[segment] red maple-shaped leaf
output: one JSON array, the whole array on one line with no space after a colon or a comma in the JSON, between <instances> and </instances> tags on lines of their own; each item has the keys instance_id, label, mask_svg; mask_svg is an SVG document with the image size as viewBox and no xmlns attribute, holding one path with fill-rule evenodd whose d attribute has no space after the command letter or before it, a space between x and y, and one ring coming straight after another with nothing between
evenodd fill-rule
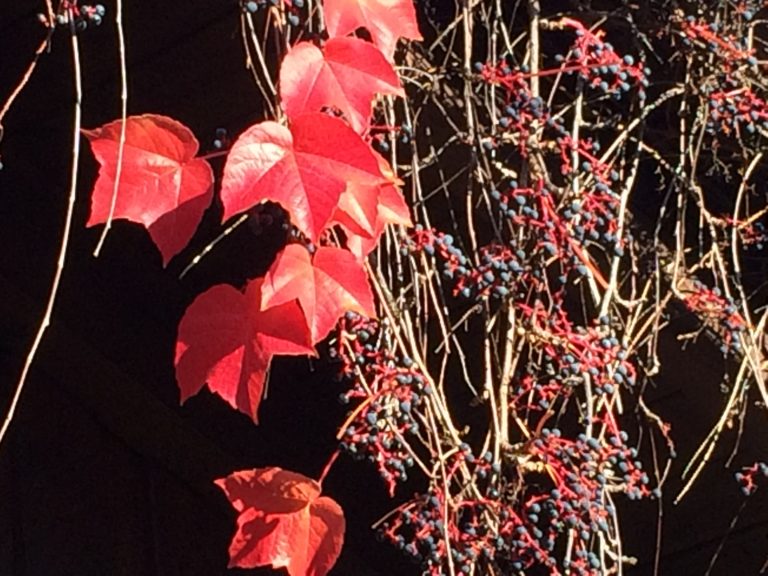
<instances>
[{"instance_id":1,"label":"red maple-shaped leaf","mask_svg":"<svg viewBox=\"0 0 768 576\"><path fill-rule=\"evenodd\" d=\"M218 394L232 406L258 422L257 413L272 356L277 354L290 355L314 354L302 310L296 301L286 300L266 311L261 308L263 278L249 283L244 294L230 285L217 285L197 297L186 311L179 326L175 357L176 377L181 393L181 403L199 392L206 383L210 390Z\"/></svg>"},{"instance_id":2,"label":"red maple-shaped leaf","mask_svg":"<svg viewBox=\"0 0 768 576\"><path fill-rule=\"evenodd\" d=\"M230 557L229 567L252 568L269 565L275 568L286 568L290 576L324 576L329 572L339 555L343 544L345 521L342 509L333 499L321 495L321 486L315 481L300 474L274 467L236 472L215 482L225 493L238 514L237 531L232 540L229 551Z\"/></svg>"},{"instance_id":3,"label":"red maple-shaped leaf","mask_svg":"<svg viewBox=\"0 0 768 576\"><path fill-rule=\"evenodd\" d=\"M380 187L379 201L378 206L378 219L385 224L394 224L409 227L413 225L410 214L410 210L406 202L400 189L397 185L392 184Z\"/></svg>"},{"instance_id":4,"label":"red maple-shaped leaf","mask_svg":"<svg viewBox=\"0 0 768 576\"><path fill-rule=\"evenodd\" d=\"M340 224L346 229L357 235L372 239L376 229L376 222L378 214L378 200L380 193L380 185L358 185L356 186L348 186L340 198L338 205L331 222Z\"/></svg>"},{"instance_id":5,"label":"red maple-shaped leaf","mask_svg":"<svg viewBox=\"0 0 768 576\"><path fill-rule=\"evenodd\" d=\"M225 220L266 200L277 202L289 212L292 222L315 243L329 221L348 182L376 184L385 180L373 151L357 133L342 120L320 113L300 115L293 119L290 130L282 125L269 121L254 125L239 137L229 153L225 167L221 192Z\"/></svg>"},{"instance_id":6,"label":"red maple-shaped leaf","mask_svg":"<svg viewBox=\"0 0 768 576\"><path fill-rule=\"evenodd\" d=\"M324 14L327 31L331 38L348 35L362 26L367 29L373 41L387 59L392 61L397 41L401 37L418 41L422 38L418 28L413 0L324 0Z\"/></svg>"},{"instance_id":7,"label":"red maple-shaped leaf","mask_svg":"<svg viewBox=\"0 0 768 576\"><path fill-rule=\"evenodd\" d=\"M312 43L300 42L285 56L280 69L280 96L284 109L290 118L306 112L318 112L324 107L334 107L344 114L356 132L363 133L367 130L371 115L372 103L375 93L404 96L397 74L392 66L375 46L358 38L348 37L331 38L324 46L322 51Z\"/></svg>"},{"instance_id":8,"label":"red maple-shaped leaf","mask_svg":"<svg viewBox=\"0 0 768 576\"><path fill-rule=\"evenodd\" d=\"M113 218L124 219L144 225L162 254L164 265L188 243L195 231L204 212L210 204L213 191L213 174L208 161L196 157L200 145L189 128L174 120L158 114L127 117L122 167ZM96 129L83 131L100 165L99 175L92 194L90 217L86 225L91 226L106 222L110 213L117 167L119 142L122 122L118 120Z\"/></svg>"},{"instance_id":9,"label":"red maple-shaped leaf","mask_svg":"<svg viewBox=\"0 0 768 576\"><path fill-rule=\"evenodd\" d=\"M377 154L383 174L390 180L386 183L375 187L349 186L342 196L333 220L344 228L347 238L347 248L361 261L376 247L387 223L408 226L412 225L409 208L400 190L402 183L395 175L384 158ZM373 209L370 208L373 201Z\"/></svg>"},{"instance_id":10,"label":"red maple-shaped leaf","mask_svg":"<svg viewBox=\"0 0 768 576\"><path fill-rule=\"evenodd\" d=\"M409 215L408 208L398 188L388 186L381 189L379 196L379 203L372 235L365 233L360 234L349 220L343 218L338 221L346 232L347 240L347 249L361 262L376 248L387 224L397 224L407 226L412 225Z\"/></svg>"},{"instance_id":11,"label":"red maple-shaped leaf","mask_svg":"<svg viewBox=\"0 0 768 576\"><path fill-rule=\"evenodd\" d=\"M408 208L399 189L403 182L395 175L386 159L379 154L375 154L382 174L387 178L386 182L374 185L349 183L345 191L340 197L339 204L332 219L332 223L341 224L347 232L368 240L374 240L374 245L385 224L391 223L411 225Z\"/></svg>"},{"instance_id":12,"label":"red maple-shaped leaf","mask_svg":"<svg viewBox=\"0 0 768 576\"><path fill-rule=\"evenodd\" d=\"M312 343L322 340L346 311L354 311L369 317L376 317L372 294L365 271L351 253L342 249L330 247L320 247L312 257L304 246L290 243L277 257L264 279L262 290L262 308L270 308L297 299L300 303L312 336Z\"/></svg>"}]
</instances>

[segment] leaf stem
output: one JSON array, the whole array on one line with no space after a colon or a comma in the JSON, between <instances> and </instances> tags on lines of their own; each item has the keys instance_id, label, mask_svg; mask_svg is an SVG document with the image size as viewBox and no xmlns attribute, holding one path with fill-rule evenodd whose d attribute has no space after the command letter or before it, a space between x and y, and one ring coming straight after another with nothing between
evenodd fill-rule
<instances>
[{"instance_id":1,"label":"leaf stem","mask_svg":"<svg viewBox=\"0 0 768 576\"><path fill-rule=\"evenodd\" d=\"M204 160L208 160L226 156L230 150L226 150L217 150L204 155L197 158Z\"/></svg>"},{"instance_id":2,"label":"leaf stem","mask_svg":"<svg viewBox=\"0 0 768 576\"><path fill-rule=\"evenodd\" d=\"M318 484L322 487L324 481L330 470L338 458L341 451L337 448L332 454L325 466L318 480Z\"/></svg>"}]
</instances>

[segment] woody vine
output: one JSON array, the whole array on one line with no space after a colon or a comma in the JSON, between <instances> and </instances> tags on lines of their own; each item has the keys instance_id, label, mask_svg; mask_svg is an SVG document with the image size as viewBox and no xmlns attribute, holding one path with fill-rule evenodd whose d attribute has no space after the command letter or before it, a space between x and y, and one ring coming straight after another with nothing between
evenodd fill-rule
<instances>
[{"instance_id":1,"label":"woody vine","mask_svg":"<svg viewBox=\"0 0 768 576\"><path fill-rule=\"evenodd\" d=\"M374 527L384 539L415 559L429 576L469 574L621 574L636 561L623 547L616 499L661 499L675 452L673 431L643 400L644 389L659 370L658 337L674 308L687 310L728 359L729 380L721 416L686 467L678 500L684 498L737 418L766 410L764 292L744 282L743 259L763 248L766 195L758 183L768 122L762 46L765 27L759 2L688 3L675 8L660 5L649 31L641 30L632 4L604 13L556 12L536 1L465 1L418 24L412 0L258 0L238 4L245 59L270 115L238 135L218 134L212 154L200 156L198 139L183 124L162 115L125 116L101 127L73 131L76 168L81 132L100 165L87 226L105 225L103 242L114 218L143 224L167 263L189 243L216 190L223 207L222 235L269 210L284 213L290 237L265 275L242 286L217 285L198 296L180 320L174 363L182 403L206 386L256 423L273 356L314 355L322 342L349 387L340 399L350 408L338 431L339 445L319 479L274 467L237 471L216 481L240 515L230 551L230 566L286 568L291 576L329 573L343 545L344 511L321 487L338 457L358 459L377 469L394 509ZM104 7L48 0L39 20L47 35L27 72L0 112L1 123L54 33L70 34L74 61L89 29L110 18ZM649 163L658 174L660 207L647 222L632 209L639 174ZM54 305L71 223L70 213L46 316L27 361L0 438L5 434ZM764 461L734 465L737 484L750 496L768 474ZM675 110L674 139L659 144L645 132L656 115ZM470 398L485 420L469 429L459 423L464 405L456 398ZM278 70L270 69L263 47L274 40L281 50ZM723 198L711 183L719 178L735 183L733 197ZM400 487L417 475L427 489L411 496ZM227 156L222 175L215 175L208 161L211 155ZM188 265L217 256L215 241ZM618 20L634 40L611 35ZM650 461L644 462L642 439L652 444ZM674 69L656 71L674 53Z\"/></svg>"}]
</instances>

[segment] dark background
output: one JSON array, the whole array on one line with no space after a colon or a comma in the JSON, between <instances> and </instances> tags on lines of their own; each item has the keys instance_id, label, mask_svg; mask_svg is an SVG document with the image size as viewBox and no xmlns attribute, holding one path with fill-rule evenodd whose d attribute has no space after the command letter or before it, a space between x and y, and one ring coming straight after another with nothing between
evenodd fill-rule
<instances>
[{"instance_id":1,"label":"dark background","mask_svg":"<svg viewBox=\"0 0 768 576\"><path fill-rule=\"evenodd\" d=\"M235 513L212 481L241 468L277 465L316 477L334 448L334 434L346 411L336 400L343 386L334 379L332 367L303 359L276 359L258 427L205 390L180 408L172 363L176 326L188 303L207 287L220 282L237 283L264 272L280 243L280 231L243 227L226 239L182 281L178 273L219 231L219 206L212 207L191 246L163 270L159 254L141 227L117 221L100 259L91 256L102 227L87 230L88 197L98 167L84 144L72 243L54 319L31 372L13 425L0 450L0 575L210 575L227 573L227 547L234 530ZM4 122L0 194L0 407L4 412L43 311L56 261L69 183L73 96L69 40L64 30L56 35L32 80ZM129 113L164 113L190 126L208 151L217 128L225 127L234 135L263 116L260 97L245 67L235 1L146 2L126 2L125 16L130 85ZM661 574L704 574L715 551L722 549L711 574L756 574L768 556L767 489L753 496L734 523L743 502L731 470L722 469L733 441L730 436L691 494L677 508L670 505L678 481L664 495ZM679 457L673 473L678 473L718 415L724 399L719 383L725 360L706 339L681 351L674 329L665 336L662 349L664 370L649 394L649 405L672 422ZM341 458L329 476L325 490L345 508L348 524L347 542L334 575L417 574L418 570L387 545L377 543L369 526L394 505L372 468ZM80 35L84 87L83 126L93 128L119 116L119 71L110 2L106 24ZM3 1L0 5L0 99L12 91L44 33L35 16L44 3ZM648 501L622 505L625 554L639 557L639 565L626 574L652 574L659 503ZM747 464L768 451L764 412L757 410L747 420L744 445L734 464Z\"/></svg>"}]
</instances>

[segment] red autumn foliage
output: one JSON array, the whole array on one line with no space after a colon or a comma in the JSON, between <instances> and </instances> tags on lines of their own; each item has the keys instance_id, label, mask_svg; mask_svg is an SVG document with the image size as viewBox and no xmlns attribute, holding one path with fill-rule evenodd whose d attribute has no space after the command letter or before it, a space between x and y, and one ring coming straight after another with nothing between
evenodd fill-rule
<instances>
[{"instance_id":1,"label":"red autumn foliage","mask_svg":"<svg viewBox=\"0 0 768 576\"><path fill-rule=\"evenodd\" d=\"M373 99L376 94L386 94L404 96L397 74L392 66L375 46L360 39L349 37L340 37L329 40L322 50L308 42L302 42L293 47L283 60L280 71L280 95L283 107L289 117L295 117L303 113L318 112L325 107L332 107L343 113L355 130L362 134L367 130L370 119Z\"/></svg>"},{"instance_id":2,"label":"red autumn foliage","mask_svg":"<svg viewBox=\"0 0 768 576\"><path fill-rule=\"evenodd\" d=\"M176 375L183 403L205 386L258 423L257 413L273 355L314 354L314 345L324 339L347 311L375 319L377 310L362 259L376 246L387 224L411 225L409 209L399 188L402 184L386 160L371 149L368 132L375 95L405 96L391 61L398 38L420 39L411 0L384 3L380 0L329 0L324 7L330 38L321 49L305 41L295 45L283 60L280 76L280 97L288 122L265 121L251 126L237 139L227 155L220 189L225 220L269 200L285 208L301 242L289 244L279 253L266 276L249 282L243 292L229 285L215 285L192 302L180 322L175 355ZM237 531L230 546L230 567L285 567L290 576L324 576L335 563L343 543L345 523L342 510L334 500L321 495L321 484L300 474L272 467L237 472L216 481L239 514ZM197 158L198 142L187 128L172 119L149 115L128 119L126 144L114 216L145 224L166 262L187 244L211 200L213 177L207 161ZM90 226L108 219L114 186L120 123L115 122L85 133L102 168L93 195ZM374 43L345 35L361 27L367 28ZM328 230L343 231L343 240Z\"/></svg>"},{"instance_id":3,"label":"red autumn foliage","mask_svg":"<svg viewBox=\"0 0 768 576\"><path fill-rule=\"evenodd\" d=\"M388 60L392 60L398 38L417 40L422 38L418 28L414 6L412 0L325 0L324 5L324 15L328 33L332 38L346 35L354 32L359 28L365 28L369 33L374 43Z\"/></svg>"},{"instance_id":4,"label":"red autumn foliage","mask_svg":"<svg viewBox=\"0 0 768 576\"><path fill-rule=\"evenodd\" d=\"M207 384L210 390L219 395L233 407L257 421L257 413L272 357L277 354L298 355L314 353L301 309L295 301L286 301L267 310L262 309L262 278L249 282L244 294L230 285L217 285L202 294L190 305L180 323L175 356L176 375L182 402L196 394Z\"/></svg>"},{"instance_id":5,"label":"red autumn foliage","mask_svg":"<svg viewBox=\"0 0 768 576\"><path fill-rule=\"evenodd\" d=\"M262 289L262 307L267 310L276 306L283 306L295 299L300 303L314 343L324 339L345 311L353 311L368 317L376 317L372 293L365 273L351 253L346 250L332 247L320 247L312 257L306 248L298 244L290 244L283 249L264 278Z\"/></svg>"},{"instance_id":6,"label":"red autumn foliage","mask_svg":"<svg viewBox=\"0 0 768 576\"><path fill-rule=\"evenodd\" d=\"M342 508L332 499L321 495L321 486L315 481L300 474L274 467L236 472L215 482L225 493L239 515L237 531L230 546L230 567L250 568L269 565L275 568L286 568L290 576L324 576L334 564L342 548L345 524Z\"/></svg>"},{"instance_id":7,"label":"red autumn foliage","mask_svg":"<svg viewBox=\"0 0 768 576\"><path fill-rule=\"evenodd\" d=\"M213 173L207 161L196 157L199 147L198 141L189 129L176 121L164 116L150 114L127 118L119 188L115 201L113 219L124 219L141 224L147 229L162 255L164 265L189 242L212 198L213 190ZM95 129L83 131L100 165L99 177L92 192L91 211L87 226L104 223L108 219L113 196L121 128L121 121L115 121Z\"/></svg>"},{"instance_id":8,"label":"red autumn foliage","mask_svg":"<svg viewBox=\"0 0 768 576\"><path fill-rule=\"evenodd\" d=\"M320 113L300 115L292 120L290 130L282 125L269 121L254 125L239 137L229 153L224 172L221 195L224 206L224 219L245 211L262 202L269 200L278 203L290 213L292 223L313 242L317 242L330 219L347 184L375 185L386 181L375 156L369 145L342 120Z\"/></svg>"},{"instance_id":9,"label":"red autumn foliage","mask_svg":"<svg viewBox=\"0 0 768 576\"><path fill-rule=\"evenodd\" d=\"M387 162L381 156L377 155L382 172L387 175L389 182L375 186L350 184L340 198L338 207L331 221L340 225L345 231L347 238L346 247L361 261L377 246L379 239L387 224L411 226L410 210L400 190L402 182L394 176Z\"/></svg>"}]
</instances>

